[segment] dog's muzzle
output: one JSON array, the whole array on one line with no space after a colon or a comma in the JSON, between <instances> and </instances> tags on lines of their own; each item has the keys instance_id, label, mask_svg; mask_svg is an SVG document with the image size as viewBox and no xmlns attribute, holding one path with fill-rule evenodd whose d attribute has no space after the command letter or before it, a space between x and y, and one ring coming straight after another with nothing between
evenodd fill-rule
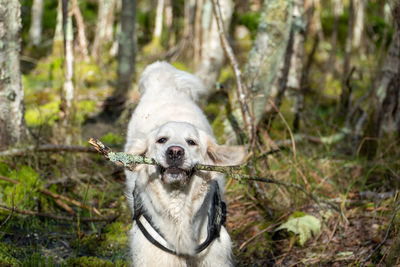
<instances>
[{"instance_id":1,"label":"dog's muzzle","mask_svg":"<svg viewBox=\"0 0 400 267\"><path fill-rule=\"evenodd\" d=\"M179 182L183 184L187 183L193 175L195 173L195 169L193 168L187 170L174 166L164 167L160 165L158 167L161 178L163 182L168 183L174 183Z\"/></svg>"}]
</instances>

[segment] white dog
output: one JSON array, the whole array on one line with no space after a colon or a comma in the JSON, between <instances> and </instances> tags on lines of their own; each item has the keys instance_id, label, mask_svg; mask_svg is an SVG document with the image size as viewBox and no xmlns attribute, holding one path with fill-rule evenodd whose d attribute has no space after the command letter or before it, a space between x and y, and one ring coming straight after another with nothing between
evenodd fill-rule
<instances>
[{"instance_id":1,"label":"white dog","mask_svg":"<svg viewBox=\"0 0 400 267\"><path fill-rule=\"evenodd\" d=\"M180 71L165 62L156 62L147 67L140 78L139 87L142 97L129 123L125 152L143 155L157 160L160 166L146 165L138 165L134 172L126 171L127 181L126 197L134 215L134 222L130 234L131 254L134 266L232 266L230 238L224 226L225 216L225 205L221 198L225 176L219 173L193 170L196 164L224 165L235 165L241 163L245 156L245 148L238 146L221 146L216 144L209 122L195 102L206 92L202 82L196 77L186 72Z\"/></svg>"}]
</instances>

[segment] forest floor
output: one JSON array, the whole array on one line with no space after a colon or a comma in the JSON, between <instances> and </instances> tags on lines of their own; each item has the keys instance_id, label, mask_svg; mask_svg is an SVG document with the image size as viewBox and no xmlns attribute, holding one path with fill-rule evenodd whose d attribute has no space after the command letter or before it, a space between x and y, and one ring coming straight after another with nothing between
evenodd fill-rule
<instances>
[{"instance_id":1,"label":"forest floor","mask_svg":"<svg viewBox=\"0 0 400 267\"><path fill-rule=\"evenodd\" d=\"M279 153L271 155L257 163L260 176L271 177L281 181L298 183L310 192L336 205L339 212L322 202L316 202L297 190L269 184L259 184L262 194L256 194L251 184L227 180L225 195L227 204L227 227L233 242L233 254L238 266L383 266L400 230L400 215L396 212L400 157L396 144L388 144L380 155L374 160L368 160L345 152L344 145L324 145L303 141L296 143L296 149L284 149ZM0 266L129 266L128 239L127 234L132 223L124 195L124 178L123 170L106 161L99 155L90 153L66 152L34 152L19 156L0 157L0 200ZM61 131L57 95L50 89L58 86L58 76L49 72L57 69L54 62L42 62L43 72L34 71L23 79L26 90L27 122L31 132L38 143L64 143L66 135ZM78 100L77 125L71 130L74 143L89 146L86 141L91 137L98 138L117 151L122 151L128 115L112 124L86 119L94 116L101 108L101 99L110 92L110 86L99 86L95 78L86 77L87 88L81 89ZM207 104L206 111L211 121L221 119L217 102ZM268 131L273 139L285 139L289 135L277 120L277 127ZM76 201L61 199L43 193L43 188ZM95 67L83 65L84 73L96 72ZM217 136L221 141L221 134L218 130L219 123L212 123ZM308 132L321 132L316 128L309 127ZM17 207L12 213L3 207ZM50 76L55 80L49 83Z\"/></svg>"}]
</instances>

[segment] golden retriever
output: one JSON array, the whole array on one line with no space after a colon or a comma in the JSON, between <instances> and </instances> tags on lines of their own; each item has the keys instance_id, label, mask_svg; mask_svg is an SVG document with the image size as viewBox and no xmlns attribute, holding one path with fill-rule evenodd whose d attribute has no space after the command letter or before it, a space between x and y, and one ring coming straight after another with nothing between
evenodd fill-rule
<instances>
[{"instance_id":1,"label":"golden retriever","mask_svg":"<svg viewBox=\"0 0 400 267\"><path fill-rule=\"evenodd\" d=\"M195 164L226 165L237 165L245 159L246 149L240 146L225 146L216 144L211 127L205 116L196 103L207 92L201 81L193 75L176 69L166 62L155 62L147 67L142 74L139 83L141 98L129 122L125 152L142 155L153 158L158 162L158 166L148 165L138 165L134 172L126 171L127 183L126 196L134 218L133 226L130 232L130 247L133 266L232 266L231 240L224 226L224 204L221 197L225 178L221 173L194 170Z\"/></svg>"}]
</instances>

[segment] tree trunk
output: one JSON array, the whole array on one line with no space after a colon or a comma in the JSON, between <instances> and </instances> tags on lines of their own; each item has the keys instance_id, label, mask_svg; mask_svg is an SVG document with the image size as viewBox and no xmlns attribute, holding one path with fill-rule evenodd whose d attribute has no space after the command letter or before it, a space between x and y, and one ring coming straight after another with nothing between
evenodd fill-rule
<instances>
[{"instance_id":1,"label":"tree trunk","mask_svg":"<svg viewBox=\"0 0 400 267\"><path fill-rule=\"evenodd\" d=\"M33 0L31 12L31 21L29 33L30 40L32 44L36 46L37 45L41 42L42 28L43 8L43 0Z\"/></svg>"},{"instance_id":2,"label":"tree trunk","mask_svg":"<svg viewBox=\"0 0 400 267\"><path fill-rule=\"evenodd\" d=\"M22 142L25 136L26 132L24 117L24 94L21 82L20 67L20 32L21 28L20 5L19 0L0 0L0 43L2 44L0 47L0 149L4 149L10 146L13 146Z\"/></svg>"},{"instance_id":3,"label":"tree trunk","mask_svg":"<svg viewBox=\"0 0 400 267\"><path fill-rule=\"evenodd\" d=\"M203 8L202 27L201 60L196 71L196 75L203 81L207 89L211 92L215 91L217 79L218 79L221 69L225 59L225 55L221 44L217 24L212 9L212 4L210 0L205 0L204 3ZM228 32L233 12L233 1L229 0L220 0L219 2L221 9L225 33Z\"/></svg>"},{"instance_id":4,"label":"tree trunk","mask_svg":"<svg viewBox=\"0 0 400 267\"><path fill-rule=\"evenodd\" d=\"M361 152L371 158L375 157L377 150L377 140L381 137L382 133L394 134L398 136L400 129L400 1L394 0L393 3L393 19L395 24L393 38L387 54L383 63L378 81L375 86L374 108L371 108L372 112L365 134L366 136L365 141L362 145Z\"/></svg>"},{"instance_id":5,"label":"tree trunk","mask_svg":"<svg viewBox=\"0 0 400 267\"><path fill-rule=\"evenodd\" d=\"M103 51L103 45L108 42L111 42L113 39L114 14L115 0L99 0L98 14L98 18L96 26L95 38L93 44L91 52L91 56L97 60L99 60L101 55Z\"/></svg>"},{"instance_id":6,"label":"tree trunk","mask_svg":"<svg viewBox=\"0 0 400 267\"><path fill-rule=\"evenodd\" d=\"M196 3L196 8L194 22L193 46L194 61L194 65L196 66L200 63L201 55L202 33L202 28L203 0L197 0Z\"/></svg>"},{"instance_id":7,"label":"tree trunk","mask_svg":"<svg viewBox=\"0 0 400 267\"><path fill-rule=\"evenodd\" d=\"M270 98L271 88L275 81L280 64L284 57L292 26L292 9L293 5L291 1L281 0L265 0L264 2L256 39L252 49L249 54L247 65L243 77L246 77L246 83L251 107L255 125L259 122L265 110L266 104Z\"/></svg>"},{"instance_id":8,"label":"tree trunk","mask_svg":"<svg viewBox=\"0 0 400 267\"><path fill-rule=\"evenodd\" d=\"M77 39L78 43L79 51L84 60L88 60L88 42L86 37L84 20L78 4L77 0L72 0L72 10L75 18L77 30Z\"/></svg>"},{"instance_id":9,"label":"tree trunk","mask_svg":"<svg viewBox=\"0 0 400 267\"><path fill-rule=\"evenodd\" d=\"M356 0L355 5L355 10L357 10L356 14L355 15L355 21L353 35L354 35L353 40L353 47L354 49L358 49L360 48L361 40L363 34L364 28L364 24L365 8L366 0Z\"/></svg>"},{"instance_id":10,"label":"tree trunk","mask_svg":"<svg viewBox=\"0 0 400 267\"><path fill-rule=\"evenodd\" d=\"M52 54L55 57L62 57L64 52L63 51L63 42L64 38L63 35L63 21L62 4L62 0L58 0L57 13L56 21L56 25L53 39Z\"/></svg>"},{"instance_id":11,"label":"tree trunk","mask_svg":"<svg viewBox=\"0 0 400 267\"><path fill-rule=\"evenodd\" d=\"M342 4L341 0L333 0L334 8L333 12L334 12L333 32L331 38L331 47L329 57L325 64L324 71L320 84L320 88L323 90L325 87L326 81L332 74L334 70L335 66L336 51L338 39L339 23L339 17L342 13Z\"/></svg>"},{"instance_id":12,"label":"tree trunk","mask_svg":"<svg viewBox=\"0 0 400 267\"><path fill-rule=\"evenodd\" d=\"M304 0L297 0L294 2L293 17L294 20L293 25L294 34L293 39L293 44L292 55L288 77L287 87L291 89L295 92L296 96L294 107L294 119L293 124L294 132L298 130L300 126L300 122L301 114L304 108L304 97L302 87L303 61L304 50L305 36L306 26L304 6Z\"/></svg>"},{"instance_id":13,"label":"tree trunk","mask_svg":"<svg viewBox=\"0 0 400 267\"><path fill-rule=\"evenodd\" d=\"M121 29L118 39L119 44L118 51L118 63L116 87L112 96L107 99L104 104L103 113L114 118L118 117L123 109L126 97L129 89L131 85L135 70L136 42L136 0L122 0Z\"/></svg>"},{"instance_id":14,"label":"tree trunk","mask_svg":"<svg viewBox=\"0 0 400 267\"><path fill-rule=\"evenodd\" d=\"M62 0L63 20L64 47L65 55L64 54L65 59L64 66L65 77L62 94L62 100L61 104L60 109L63 114L64 126L68 125L70 121L71 117L71 113L73 110L74 86L73 84L74 68L73 40L74 36L73 35L72 12L72 6L69 0ZM69 142L67 139L67 145Z\"/></svg>"},{"instance_id":15,"label":"tree trunk","mask_svg":"<svg viewBox=\"0 0 400 267\"><path fill-rule=\"evenodd\" d=\"M155 26L153 34L152 45L155 47L159 47L161 44L161 37L163 26L163 18L164 4L164 0L157 0L156 15L155 22Z\"/></svg>"},{"instance_id":16,"label":"tree trunk","mask_svg":"<svg viewBox=\"0 0 400 267\"><path fill-rule=\"evenodd\" d=\"M352 91L351 87L348 83L348 81L351 77L350 67L353 38L354 14L354 0L349 0L349 15L348 28L345 47L345 52L343 64L343 70L341 82L341 87L342 91L340 97L340 101L339 108L340 106L339 114L343 115L345 116L348 112L350 103L350 99Z\"/></svg>"}]
</instances>

